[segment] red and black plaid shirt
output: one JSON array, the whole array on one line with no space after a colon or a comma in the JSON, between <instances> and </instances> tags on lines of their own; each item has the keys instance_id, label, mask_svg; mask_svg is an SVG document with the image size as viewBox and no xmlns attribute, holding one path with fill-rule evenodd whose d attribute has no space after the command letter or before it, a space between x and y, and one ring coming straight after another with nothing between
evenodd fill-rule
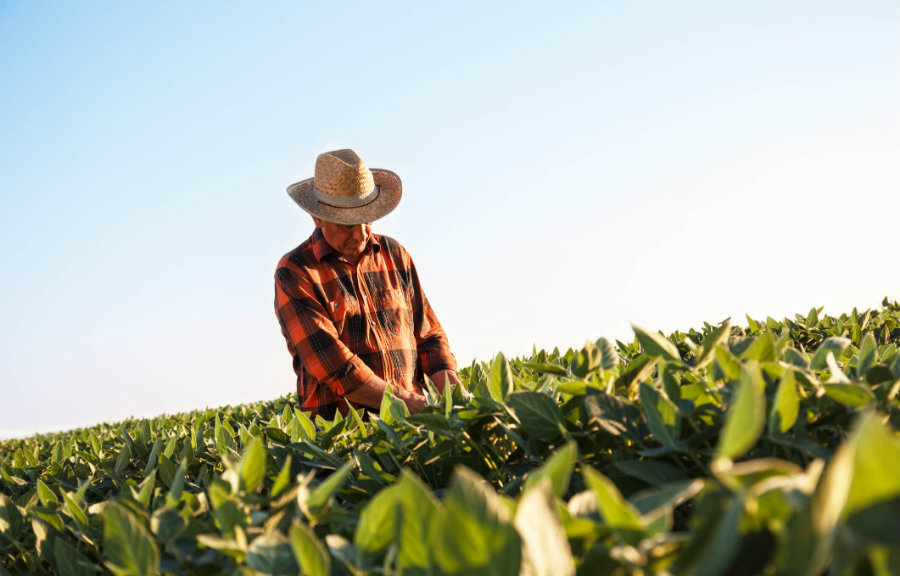
<instances>
[{"instance_id":1,"label":"red and black plaid shirt","mask_svg":"<svg viewBox=\"0 0 900 576\"><path fill-rule=\"evenodd\" d=\"M297 392L301 408L330 419L337 409L346 415L346 405L342 397L359 387L375 374L394 386L413 391L426 375L457 367L445 333L423 292L411 257L397 241L389 237L373 234L356 264L351 264L328 244L320 229L316 228L309 239L280 259L275 276L275 308L297 375Z\"/></svg>"}]
</instances>

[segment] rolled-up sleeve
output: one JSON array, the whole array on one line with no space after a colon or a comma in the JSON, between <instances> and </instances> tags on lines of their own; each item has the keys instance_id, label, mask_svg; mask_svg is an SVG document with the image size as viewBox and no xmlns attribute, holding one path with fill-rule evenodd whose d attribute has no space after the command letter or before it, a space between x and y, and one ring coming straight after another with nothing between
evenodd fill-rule
<instances>
[{"instance_id":1,"label":"rolled-up sleeve","mask_svg":"<svg viewBox=\"0 0 900 576\"><path fill-rule=\"evenodd\" d=\"M332 320L324 307L316 297L312 282L302 274L287 267L279 267L275 274L276 313L289 350L295 359L309 375L321 384L328 387L335 395L342 397L360 387L374 375L373 371L342 342Z\"/></svg>"},{"instance_id":2,"label":"rolled-up sleeve","mask_svg":"<svg viewBox=\"0 0 900 576\"><path fill-rule=\"evenodd\" d=\"M410 276L412 294L414 327L418 360L425 375L431 375L443 370L457 370L457 362L450 349L448 338L434 311L429 303L420 283L417 271L411 258L406 254Z\"/></svg>"}]
</instances>

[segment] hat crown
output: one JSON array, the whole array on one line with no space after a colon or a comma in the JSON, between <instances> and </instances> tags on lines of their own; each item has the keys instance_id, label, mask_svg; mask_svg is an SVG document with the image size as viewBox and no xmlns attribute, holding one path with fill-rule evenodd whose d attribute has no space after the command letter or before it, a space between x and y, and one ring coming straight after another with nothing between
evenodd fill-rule
<instances>
[{"instance_id":1,"label":"hat crown","mask_svg":"<svg viewBox=\"0 0 900 576\"><path fill-rule=\"evenodd\" d=\"M316 190L323 194L338 197L360 197L370 194L375 186L373 174L352 148L322 153L318 156L316 162L314 184Z\"/></svg>"}]
</instances>

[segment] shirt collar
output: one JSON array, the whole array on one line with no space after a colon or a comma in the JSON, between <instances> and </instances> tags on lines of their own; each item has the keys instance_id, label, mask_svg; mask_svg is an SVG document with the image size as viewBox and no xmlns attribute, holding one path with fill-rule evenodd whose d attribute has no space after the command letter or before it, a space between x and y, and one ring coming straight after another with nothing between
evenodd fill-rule
<instances>
[{"instance_id":1,"label":"shirt collar","mask_svg":"<svg viewBox=\"0 0 900 576\"><path fill-rule=\"evenodd\" d=\"M317 261L321 262L327 255L332 254L337 255L337 253L326 240L320 228L316 226L310 238L313 254ZM378 252L381 247L378 235L372 233L367 241L367 245L362 254L365 255L370 246L374 252Z\"/></svg>"}]
</instances>

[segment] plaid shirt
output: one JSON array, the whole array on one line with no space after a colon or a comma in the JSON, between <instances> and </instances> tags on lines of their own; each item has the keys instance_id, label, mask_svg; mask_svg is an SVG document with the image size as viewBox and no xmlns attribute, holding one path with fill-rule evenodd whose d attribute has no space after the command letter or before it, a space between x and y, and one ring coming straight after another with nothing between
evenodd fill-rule
<instances>
[{"instance_id":1,"label":"plaid shirt","mask_svg":"<svg viewBox=\"0 0 900 576\"><path fill-rule=\"evenodd\" d=\"M275 276L275 310L290 352L297 377L297 392L301 408L330 419L337 409L346 414L346 405L342 397L362 386L374 373L395 387L415 390L424 377L446 369L456 370L456 361L450 350L446 335L424 294L410 255L397 241L389 237L373 234L356 264L352 265L327 243L320 229L316 228L309 239L279 260Z\"/></svg>"}]
</instances>

